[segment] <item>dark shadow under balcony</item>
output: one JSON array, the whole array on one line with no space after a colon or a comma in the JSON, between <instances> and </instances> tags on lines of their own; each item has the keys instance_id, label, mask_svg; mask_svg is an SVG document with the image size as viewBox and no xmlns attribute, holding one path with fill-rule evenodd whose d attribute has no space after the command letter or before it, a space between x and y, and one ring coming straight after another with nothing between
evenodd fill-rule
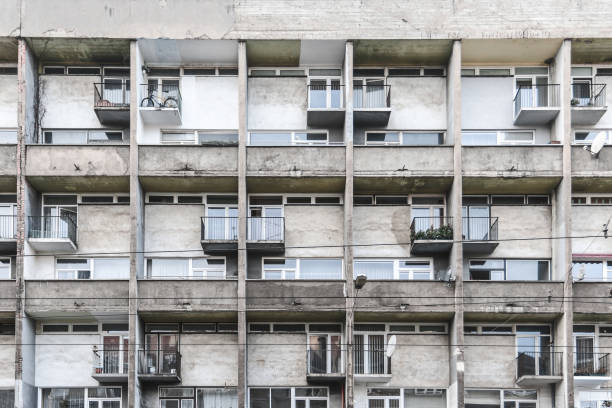
<instances>
[{"instance_id":1,"label":"dark shadow under balcony","mask_svg":"<svg viewBox=\"0 0 612 408\"><path fill-rule=\"evenodd\" d=\"M52 252L63 253L76 251L77 247L77 227L76 214L66 214L58 216L28 216L28 242L33 249L39 252Z\"/></svg>"},{"instance_id":2,"label":"dark shadow under balcony","mask_svg":"<svg viewBox=\"0 0 612 408\"><path fill-rule=\"evenodd\" d=\"M411 246L411 254L416 255L439 255L447 253L451 250L453 243L452 217L414 217L410 226Z\"/></svg>"},{"instance_id":3,"label":"dark shadow under balcony","mask_svg":"<svg viewBox=\"0 0 612 408\"><path fill-rule=\"evenodd\" d=\"M467 254L491 254L499 244L498 239L498 217L463 217L463 235L462 239L463 243L463 251Z\"/></svg>"},{"instance_id":4,"label":"dark shadow under balcony","mask_svg":"<svg viewBox=\"0 0 612 408\"><path fill-rule=\"evenodd\" d=\"M543 351L539 352L519 352L516 360L516 384L521 387L526 388L535 388L547 385L561 382L563 378L562 370L563 352Z\"/></svg>"},{"instance_id":5,"label":"dark shadow under balcony","mask_svg":"<svg viewBox=\"0 0 612 408\"><path fill-rule=\"evenodd\" d=\"M559 84L541 84L539 85L520 85L517 90L514 99L514 125L534 125L538 126L542 125L546 125L556 118L560 110L560 88Z\"/></svg>"},{"instance_id":6,"label":"dark shadow under balcony","mask_svg":"<svg viewBox=\"0 0 612 408\"><path fill-rule=\"evenodd\" d=\"M606 84L593 84L589 82L572 83L571 115L571 122L573 126L588 126L595 125L607 111L606 98Z\"/></svg>"},{"instance_id":7,"label":"dark shadow under balcony","mask_svg":"<svg viewBox=\"0 0 612 408\"><path fill-rule=\"evenodd\" d=\"M590 388L595 388L611 380L609 364L609 353L595 353L589 350L584 350L574 351L574 382L576 386L582 386Z\"/></svg>"},{"instance_id":8,"label":"dark shadow under balcony","mask_svg":"<svg viewBox=\"0 0 612 408\"><path fill-rule=\"evenodd\" d=\"M120 80L107 80L103 83L98 83L94 84L94 111L101 124L108 126L129 126L130 120L130 94L129 83Z\"/></svg>"},{"instance_id":9,"label":"dark shadow under balcony","mask_svg":"<svg viewBox=\"0 0 612 408\"><path fill-rule=\"evenodd\" d=\"M94 346L93 353L93 361L92 377L100 383L127 383L128 377L128 350L112 349L107 349L103 345L99 350L97 346Z\"/></svg>"},{"instance_id":10,"label":"dark shadow under balcony","mask_svg":"<svg viewBox=\"0 0 612 408\"><path fill-rule=\"evenodd\" d=\"M361 126L387 126L388 124L391 112L391 89L390 85L367 83L353 86L353 110L354 124Z\"/></svg>"},{"instance_id":11,"label":"dark shadow under balcony","mask_svg":"<svg viewBox=\"0 0 612 408\"><path fill-rule=\"evenodd\" d=\"M345 118L344 97L344 86L340 84L340 80L333 80L328 85L326 80L312 80L308 86L308 96L307 125L311 127L330 128L343 127Z\"/></svg>"},{"instance_id":12,"label":"dark shadow under balcony","mask_svg":"<svg viewBox=\"0 0 612 408\"><path fill-rule=\"evenodd\" d=\"M138 377L141 382L160 383L177 383L181 381L181 354L173 348L172 349L142 350L138 350Z\"/></svg>"}]
</instances>

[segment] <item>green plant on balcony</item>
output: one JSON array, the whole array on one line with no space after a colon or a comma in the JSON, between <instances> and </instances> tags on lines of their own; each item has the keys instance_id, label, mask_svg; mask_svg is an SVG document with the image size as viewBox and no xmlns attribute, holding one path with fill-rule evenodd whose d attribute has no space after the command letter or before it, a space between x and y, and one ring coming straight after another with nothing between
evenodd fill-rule
<instances>
[{"instance_id":1,"label":"green plant on balcony","mask_svg":"<svg viewBox=\"0 0 612 408\"><path fill-rule=\"evenodd\" d=\"M415 231L412 234L411 239L412 241L419 240L452 240L453 236L453 231L451 225L442 225L436 228L432 226L425 230Z\"/></svg>"}]
</instances>

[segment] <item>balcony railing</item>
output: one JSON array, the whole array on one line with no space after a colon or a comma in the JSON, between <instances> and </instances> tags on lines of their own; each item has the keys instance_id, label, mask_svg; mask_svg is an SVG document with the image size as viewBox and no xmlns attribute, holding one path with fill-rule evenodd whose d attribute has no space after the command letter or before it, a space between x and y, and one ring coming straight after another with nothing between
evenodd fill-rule
<instances>
[{"instance_id":1,"label":"balcony railing","mask_svg":"<svg viewBox=\"0 0 612 408\"><path fill-rule=\"evenodd\" d=\"M157 84L142 84L142 98L140 102L140 108L178 109L180 113L182 109L182 99L179 87L179 85L171 84L160 84L162 85Z\"/></svg>"},{"instance_id":2,"label":"balcony railing","mask_svg":"<svg viewBox=\"0 0 612 408\"><path fill-rule=\"evenodd\" d=\"M362 346L356 345L354 351L354 373L357 375L361 374L364 375L391 375L391 358L386 356L386 351L383 347L365 350Z\"/></svg>"},{"instance_id":3,"label":"balcony railing","mask_svg":"<svg viewBox=\"0 0 612 408\"><path fill-rule=\"evenodd\" d=\"M284 217L249 217L247 220L247 231L248 241L284 241L285 232L284 229Z\"/></svg>"},{"instance_id":4,"label":"balcony railing","mask_svg":"<svg viewBox=\"0 0 612 408\"><path fill-rule=\"evenodd\" d=\"M606 84L578 83L572 83L572 92L571 107L606 107Z\"/></svg>"},{"instance_id":5,"label":"balcony railing","mask_svg":"<svg viewBox=\"0 0 612 408\"><path fill-rule=\"evenodd\" d=\"M468 241L498 241L498 217L465 217L463 220L463 240Z\"/></svg>"},{"instance_id":6,"label":"balcony railing","mask_svg":"<svg viewBox=\"0 0 612 408\"><path fill-rule=\"evenodd\" d=\"M560 88L559 84L544 84L542 85L520 85L517 90L514 99L514 115L517 116L522 109L533 108L560 107Z\"/></svg>"},{"instance_id":7,"label":"balcony railing","mask_svg":"<svg viewBox=\"0 0 612 408\"><path fill-rule=\"evenodd\" d=\"M562 370L563 352L549 352L520 352L516 358L517 379L526 376L562 376Z\"/></svg>"},{"instance_id":8,"label":"balcony railing","mask_svg":"<svg viewBox=\"0 0 612 408\"><path fill-rule=\"evenodd\" d=\"M574 376L587 377L606 377L610 376L609 365L609 353L576 352L574 358L575 358L574 369Z\"/></svg>"},{"instance_id":9,"label":"balcony railing","mask_svg":"<svg viewBox=\"0 0 612 408\"><path fill-rule=\"evenodd\" d=\"M201 217L201 240L220 241L237 241L238 239L239 217Z\"/></svg>"},{"instance_id":10,"label":"balcony railing","mask_svg":"<svg viewBox=\"0 0 612 408\"><path fill-rule=\"evenodd\" d=\"M371 85L354 85L353 90L353 103L355 109L369 109L390 108L390 92L391 90L390 85Z\"/></svg>"},{"instance_id":11,"label":"balcony railing","mask_svg":"<svg viewBox=\"0 0 612 408\"><path fill-rule=\"evenodd\" d=\"M66 214L59 216L28 216L28 238L39 239L69 239L73 242L76 242L77 226L76 215L71 215Z\"/></svg>"},{"instance_id":12,"label":"balcony railing","mask_svg":"<svg viewBox=\"0 0 612 408\"><path fill-rule=\"evenodd\" d=\"M5 240L11 240L16 239L16 232L17 216L13 215L0 215L0 239Z\"/></svg>"},{"instance_id":13,"label":"balcony railing","mask_svg":"<svg viewBox=\"0 0 612 408\"><path fill-rule=\"evenodd\" d=\"M317 375L339 375L344 373L342 362L342 352L339 345L337 347L330 350L323 349L319 350L307 350L308 374Z\"/></svg>"},{"instance_id":14,"label":"balcony railing","mask_svg":"<svg viewBox=\"0 0 612 408\"><path fill-rule=\"evenodd\" d=\"M453 240L452 217L414 217L410 227L411 241L420 240Z\"/></svg>"},{"instance_id":15,"label":"balcony railing","mask_svg":"<svg viewBox=\"0 0 612 408\"><path fill-rule=\"evenodd\" d=\"M181 363L181 354L174 348L172 349L164 349L142 350L138 350L139 362L138 371L139 375L160 376L167 376L180 377Z\"/></svg>"},{"instance_id":16,"label":"balcony railing","mask_svg":"<svg viewBox=\"0 0 612 408\"><path fill-rule=\"evenodd\" d=\"M311 109L339 109L344 107L344 99L343 90L344 85L338 84L310 84L308 87L308 107Z\"/></svg>"},{"instance_id":17,"label":"balcony railing","mask_svg":"<svg viewBox=\"0 0 612 408\"><path fill-rule=\"evenodd\" d=\"M94 360L93 375L118 375L127 374L128 366L127 351L102 349L102 350L96 348L93 350L94 356Z\"/></svg>"},{"instance_id":18,"label":"balcony railing","mask_svg":"<svg viewBox=\"0 0 612 408\"><path fill-rule=\"evenodd\" d=\"M111 107L115 108L119 107L126 108L130 106L130 92L129 83L121 82L107 82L103 83L94 83L94 107L102 108L107 107Z\"/></svg>"}]
</instances>

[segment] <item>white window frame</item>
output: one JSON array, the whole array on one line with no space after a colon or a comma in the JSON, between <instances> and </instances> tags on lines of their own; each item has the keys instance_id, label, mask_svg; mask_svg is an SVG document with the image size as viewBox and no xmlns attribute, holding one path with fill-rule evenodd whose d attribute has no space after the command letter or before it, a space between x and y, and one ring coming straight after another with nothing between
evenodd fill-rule
<instances>
[{"instance_id":1,"label":"white window frame","mask_svg":"<svg viewBox=\"0 0 612 408\"><path fill-rule=\"evenodd\" d=\"M130 142L126 139L126 128L107 128L93 129L95 128L84 129L68 128L70 129L58 128L45 128L41 130L42 136L41 144L46 145L66 145L61 143L45 143L45 133L50 132L86 133L86 143L74 143L69 145L81 146L86 145L108 146L111 145L125 145ZM91 140L90 135L94 132L120 132L122 135L122 141L110 141L108 142Z\"/></svg>"},{"instance_id":2,"label":"white window frame","mask_svg":"<svg viewBox=\"0 0 612 408\"><path fill-rule=\"evenodd\" d=\"M291 401L291 406L295 408L295 400L307 400L307 403L305 404L305 408L309 408L309 400L325 400L327 403L327 408L330 408L330 392L328 386L299 386L295 387L291 386L249 386L247 390L247 407L251 408L250 399L250 389L267 389L268 391L270 403L270 408L271 408L271 389L290 389ZM295 389L327 389L327 397L296 397Z\"/></svg>"},{"instance_id":3,"label":"white window frame","mask_svg":"<svg viewBox=\"0 0 612 408\"><path fill-rule=\"evenodd\" d=\"M191 257L187 258L181 257L147 257L144 261L145 280L161 280L159 281L168 280L227 280L227 260L225 256L212 256L210 257L204 256L202 257ZM149 260L160 259L188 260L188 275L186 276L157 277L148 275L148 270L147 265ZM224 263L223 266L223 278L208 279L206 275L212 271L219 271L221 267L201 268L193 268L193 260L198 258L213 259L223 259ZM203 276L201 277L193 276L195 271L203 271Z\"/></svg>"},{"instance_id":4,"label":"white window frame","mask_svg":"<svg viewBox=\"0 0 612 408\"><path fill-rule=\"evenodd\" d=\"M126 278L122 278L102 279L97 278L95 274L95 258L82 257L61 256L59 257L55 257L54 267L55 265L55 280L103 280L129 280L129 270ZM78 279L78 271L84 269L64 268L58 268L58 260L87 260L89 268L90 276L88 279ZM59 275L60 271L65 272L73 272L73 278L60 278ZM97 257L97 259L129 259L126 257Z\"/></svg>"},{"instance_id":5,"label":"white window frame","mask_svg":"<svg viewBox=\"0 0 612 408\"><path fill-rule=\"evenodd\" d=\"M304 280L301 276L301 261L305 259L308 260L341 260L340 276L337 278L323 278L314 280L314 281L323 280L335 281L343 279L342 274L344 267L344 263L343 258L335 257L304 257L300 258L294 257L262 257L261 264L262 277L258 279L251 279L254 280ZM273 260L275 259L280 260L295 259L296 263L295 268L284 267L278 266L268 267L267 269L273 271L281 271L281 279L272 279L266 278L265 274L266 268L265 263L266 260ZM287 273L290 273L293 272L295 277L292 279L286 277Z\"/></svg>"},{"instance_id":6,"label":"white window frame","mask_svg":"<svg viewBox=\"0 0 612 408\"><path fill-rule=\"evenodd\" d=\"M120 368L118 374L129 374L122 368L124 367L123 363L125 356L129 351L124 348L126 338L129 343L129 333L122 331L103 331L100 335L100 341L99 348L96 350L99 354L99 361L102 362L104 361L104 337L119 337L120 342L118 352L118 363Z\"/></svg>"},{"instance_id":7,"label":"white window frame","mask_svg":"<svg viewBox=\"0 0 612 408\"><path fill-rule=\"evenodd\" d=\"M306 70L308 89L308 106L307 104L309 110L324 110L335 109L342 110L346 108L344 102L345 96L343 90L343 84L342 67L307 67ZM311 80L320 81L325 81L326 87L326 108L310 108L310 92ZM340 90L340 106L337 108L332 107L331 98L332 93L331 90L332 82L338 81ZM313 75L310 74L310 69L336 69L340 71L340 75L336 76L327 75L323 76Z\"/></svg>"},{"instance_id":8,"label":"white window frame","mask_svg":"<svg viewBox=\"0 0 612 408\"><path fill-rule=\"evenodd\" d=\"M467 144L462 146L516 146L535 145L535 130L531 129L527 129L495 130L478 130L464 129L462 133L496 133L496 145L475 145ZM504 136L511 133L531 133L532 137L530 142L522 142L510 141L508 142L503 139L506 137Z\"/></svg>"},{"instance_id":9,"label":"white window frame","mask_svg":"<svg viewBox=\"0 0 612 408\"><path fill-rule=\"evenodd\" d=\"M572 201L572 205L577 206L586 206L590 205L597 206L608 206L612 205L612 203L603 203L605 204L598 203L594 203L592 202L592 198L608 198L612 199L612 194L606 194L604 193L600 194L596 194L593 193L589 194L573 194L571 199L576 198L585 198L587 202L583 203L573 203Z\"/></svg>"},{"instance_id":10,"label":"white window frame","mask_svg":"<svg viewBox=\"0 0 612 408\"><path fill-rule=\"evenodd\" d=\"M367 387L366 393L367 403L366 408L369 408L369 402L372 400L377 400L384 401L383 408L390 408L390 400L398 400L398 408L402 408L404 404L404 393L403 388L395 387L377 387L371 386L373 387ZM395 390L399 391L398 395L390 396L392 395L376 396L371 396L367 395L369 389L380 389Z\"/></svg>"},{"instance_id":11,"label":"white window frame","mask_svg":"<svg viewBox=\"0 0 612 408\"><path fill-rule=\"evenodd\" d=\"M606 140L605 145L609 145L612 144L612 129L598 129L594 128L590 129L579 128L572 131L572 144L581 146L588 145L592 144L592 141L576 141L576 133L582 133L587 132L585 133L598 132L606 132L607 136Z\"/></svg>"},{"instance_id":12,"label":"white window frame","mask_svg":"<svg viewBox=\"0 0 612 408\"><path fill-rule=\"evenodd\" d=\"M419 271L424 272L424 270L415 269L413 268L403 268L399 265L403 262L428 262L430 267L429 268L430 280L434 280L433 258L403 258L399 259L393 258L356 258L354 261L354 266L355 267L357 263L392 262L393 266L393 279L383 279L386 281L407 281L414 280L413 277L415 271ZM400 279L400 272L405 271L409 273L410 279ZM354 271L354 280L357 275Z\"/></svg>"},{"instance_id":13,"label":"white window frame","mask_svg":"<svg viewBox=\"0 0 612 408\"><path fill-rule=\"evenodd\" d=\"M386 130L371 130L365 132L364 145L369 146L411 146L403 144L404 138L412 134L421 134L425 133L438 134L443 134L443 143L441 144L429 145L426 146L441 146L443 145L446 138L446 131L430 130ZM368 135L375 133L398 133L398 142L368 142ZM414 146L419 146L417 145L411 145Z\"/></svg>"},{"instance_id":14,"label":"white window frame","mask_svg":"<svg viewBox=\"0 0 612 408\"><path fill-rule=\"evenodd\" d=\"M588 257L579 257L571 259L573 263L593 262L591 263L601 262L602 268L601 279L595 280L590 282L603 282L612 281L612 259L608 259L604 258L602 259L598 258L594 259L594 258L589 259ZM575 278L573 282L576 282Z\"/></svg>"},{"instance_id":15,"label":"white window frame","mask_svg":"<svg viewBox=\"0 0 612 408\"><path fill-rule=\"evenodd\" d=\"M248 75L252 77L252 72L261 70L265 71L274 70L276 75L272 76L254 76L258 78L275 77L289 77L289 78L297 76L302 77L302 76L307 77L308 75L308 69L311 67L296 66L298 67L250 67L248 70ZM281 76L279 71L294 71L299 70L305 71L303 75L295 75ZM332 69L337 69L336 67Z\"/></svg>"},{"instance_id":16,"label":"white window frame","mask_svg":"<svg viewBox=\"0 0 612 408\"><path fill-rule=\"evenodd\" d=\"M344 343L344 336L342 332L334 332L328 331L324 332L312 331L309 330L309 326L307 323L306 327L307 349L310 353L310 348L311 344L310 340L311 336L327 336L326 345L326 373L328 374L332 373L331 367L332 361L332 345L331 340L332 336L340 336L340 354L339 373L344 373L345 352L342 346ZM310 359L308 359L307 363L310 367Z\"/></svg>"},{"instance_id":17,"label":"white window frame","mask_svg":"<svg viewBox=\"0 0 612 408\"><path fill-rule=\"evenodd\" d=\"M291 141L291 145L278 145L279 147L300 146L330 146L329 137L329 130L308 129L306 130L288 130L284 131L278 130L253 130L248 132L248 146L259 147L274 147L276 146L256 145L252 144L251 139L251 135L259 133L274 134L290 134ZM326 135L326 141L304 141L296 140L296 134L301 134L304 133L320 133Z\"/></svg>"},{"instance_id":18,"label":"white window frame","mask_svg":"<svg viewBox=\"0 0 612 408\"><path fill-rule=\"evenodd\" d=\"M0 274L0 280L12 280L12 259L9 257L0 257L0 260L8 260L8 277L2 277ZM1 268L0 270L1 272Z\"/></svg>"},{"instance_id":19,"label":"white window frame","mask_svg":"<svg viewBox=\"0 0 612 408\"><path fill-rule=\"evenodd\" d=\"M513 66L488 66L490 65L474 66L466 65L461 67L461 69L473 69L475 73L473 77L477 77L481 76L480 70L486 69L509 70L509 75L501 75L497 76L497 75L492 76L488 75L484 75L487 77L496 77L505 78L514 76L515 71Z\"/></svg>"}]
</instances>

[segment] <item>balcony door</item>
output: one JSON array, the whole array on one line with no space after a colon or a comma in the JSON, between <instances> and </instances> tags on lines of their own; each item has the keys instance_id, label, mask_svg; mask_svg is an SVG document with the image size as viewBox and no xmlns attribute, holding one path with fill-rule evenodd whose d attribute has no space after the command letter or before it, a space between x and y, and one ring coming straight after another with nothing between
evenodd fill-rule
<instances>
[{"instance_id":1,"label":"balcony door","mask_svg":"<svg viewBox=\"0 0 612 408\"><path fill-rule=\"evenodd\" d=\"M579 333L581 334L574 334L575 356L574 354L575 376L587 376L592 375L596 372L598 363L595 357L595 333Z\"/></svg>"},{"instance_id":2,"label":"balcony door","mask_svg":"<svg viewBox=\"0 0 612 408\"><path fill-rule=\"evenodd\" d=\"M146 347L145 349L146 361L145 374L176 374L178 369L177 352L178 354L178 334L172 333L151 333L146 335Z\"/></svg>"},{"instance_id":3,"label":"balcony door","mask_svg":"<svg viewBox=\"0 0 612 408\"><path fill-rule=\"evenodd\" d=\"M463 227L463 240L489 240L490 224L490 207L487 205L481 205L475 204L473 205L465 205L462 207Z\"/></svg>"},{"instance_id":4,"label":"balcony door","mask_svg":"<svg viewBox=\"0 0 612 408\"><path fill-rule=\"evenodd\" d=\"M309 354L308 358L309 372L313 374L333 374L342 372L341 345L341 334L311 334L309 337Z\"/></svg>"},{"instance_id":5,"label":"balcony door","mask_svg":"<svg viewBox=\"0 0 612 408\"><path fill-rule=\"evenodd\" d=\"M354 337L354 360L355 374L386 374L387 360L385 352L385 334L356 334Z\"/></svg>"},{"instance_id":6,"label":"balcony door","mask_svg":"<svg viewBox=\"0 0 612 408\"><path fill-rule=\"evenodd\" d=\"M521 108L545 107L549 105L548 100L548 76L540 75L534 75L530 76L516 76L516 87L521 103Z\"/></svg>"},{"instance_id":7,"label":"balcony door","mask_svg":"<svg viewBox=\"0 0 612 408\"><path fill-rule=\"evenodd\" d=\"M127 335L105 335L103 338L101 356L101 366L103 374L127 374L128 362L128 344L129 340Z\"/></svg>"},{"instance_id":8,"label":"balcony door","mask_svg":"<svg viewBox=\"0 0 612 408\"><path fill-rule=\"evenodd\" d=\"M249 208L249 240L258 241L279 241L283 240L283 206L257 206Z\"/></svg>"},{"instance_id":9,"label":"balcony door","mask_svg":"<svg viewBox=\"0 0 612 408\"><path fill-rule=\"evenodd\" d=\"M215 206L207 208L207 215L205 228L206 240L238 240L238 209L234 206Z\"/></svg>"},{"instance_id":10,"label":"balcony door","mask_svg":"<svg viewBox=\"0 0 612 408\"><path fill-rule=\"evenodd\" d=\"M516 333L517 361L517 377L528 375L554 375L553 364L555 360L552 357L550 330L550 326L517 326Z\"/></svg>"},{"instance_id":11,"label":"balcony door","mask_svg":"<svg viewBox=\"0 0 612 408\"><path fill-rule=\"evenodd\" d=\"M386 101L385 80L384 78L359 78L353 80L354 104L354 109L365 108L369 109L374 108L383 108L387 107Z\"/></svg>"},{"instance_id":12,"label":"balcony door","mask_svg":"<svg viewBox=\"0 0 612 408\"><path fill-rule=\"evenodd\" d=\"M16 236L16 225L15 221L17 208L15 204L0 204L0 239L14 239Z\"/></svg>"},{"instance_id":13,"label":"balcony door","mask_svg":"<svg viewBox=\"0 0 612 408\"><path fill-rule=\"evenodd\" d=\"M444 206L422 206L416 207L413 205L411 212L412 220L415 224L415 232L425 231L431 228L436 229L440 228L440 226L444 224Z\"/></svg>"},{"instance_id":14,"label":"balcony door","mask_svg":"<svg viewBox=\"0 0 612 408\"><path fill-rule=\"evenodd\" d=\"M340 78L319 78L315 79L310 79L309 88L309 108L316 109L337 109L342 107L342 100L341 83Z\"/></svg>"},{"instance_id":15,"label":"balcony door","mask_svg":"<svg viewBox=\"0 0 612 408\"><path fill-rule=\"evenodd\" d=\"M76 225L77 219L77 197L72 195L56 195L52 196L43 196L43 213L44 219L42 227L43 230L41 238L69 238L69 232Z\"/></svg>"}]
</instances>

